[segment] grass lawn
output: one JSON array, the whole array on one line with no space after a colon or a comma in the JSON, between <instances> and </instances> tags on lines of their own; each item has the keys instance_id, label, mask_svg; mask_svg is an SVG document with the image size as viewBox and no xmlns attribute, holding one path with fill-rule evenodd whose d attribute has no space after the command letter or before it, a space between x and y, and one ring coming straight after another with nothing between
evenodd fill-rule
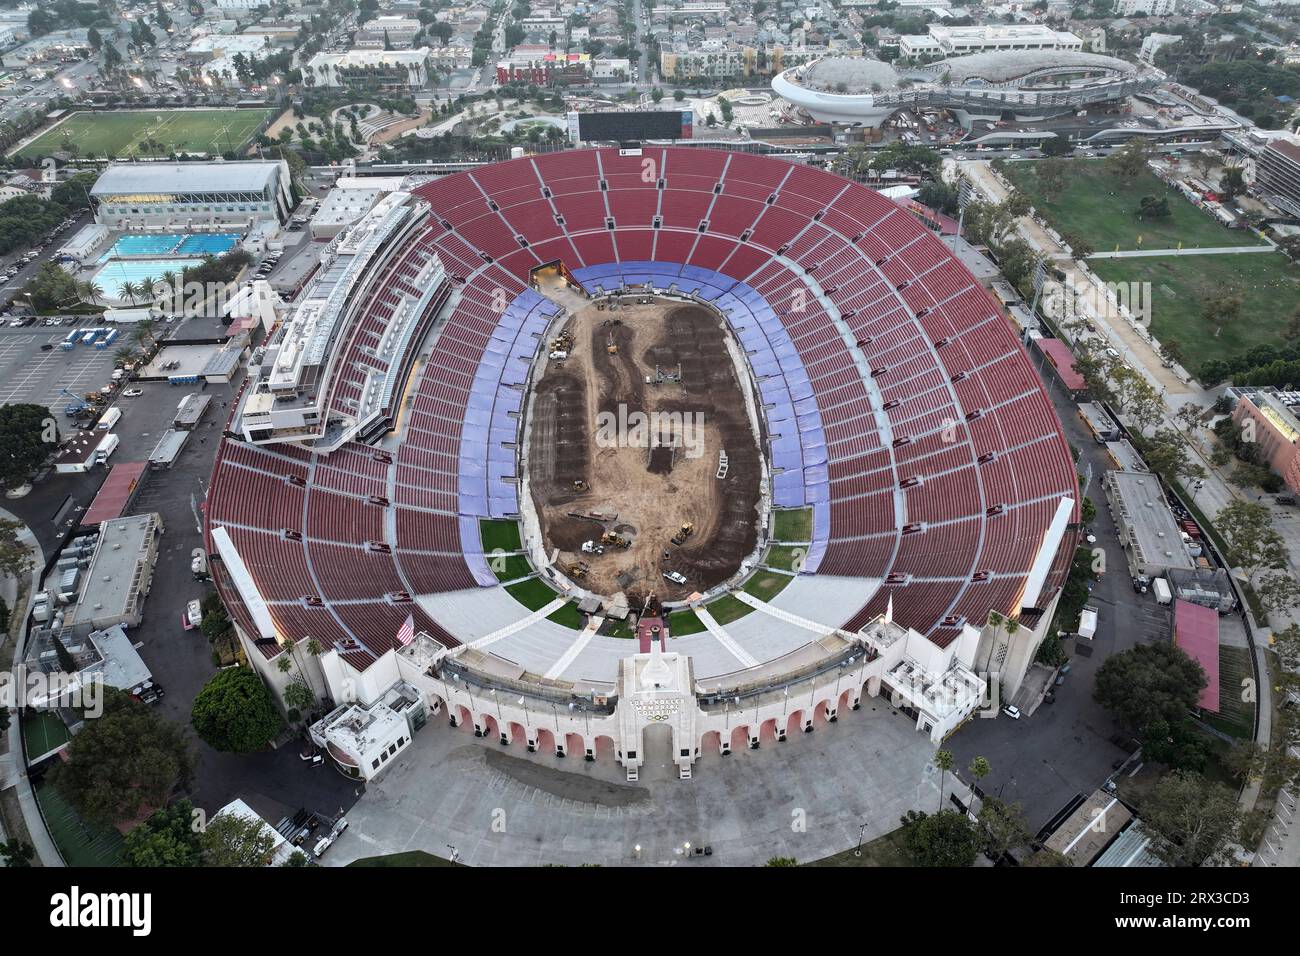
<instances>
[{"instance_id":1,"label":"grass lawn","mask_svg":"<svg viewBox=\"0 0 1300 956\"><path fill-rule=\"evenodd\" d=\"M674 638L703 632L707 629L694 610L687 609L672 612L669 621L669 632Z\"/></svg>"},{"instance_id":2,"label":"grass lawn","mask_svg":"<svg viewBox=\"0 0 1300 956\"><path fill-rule=\"evenodd\" d=\"M622 639L633 639L636 635L636 629L630 615L620 621L607 617L600 633L604 636Z\"/></svg>"},{"instance_id":3,"label":"grass lawn","mask_svg":"<svg viewBox=\"0 0 1300 956\"><path fill-rule=\"evenodd\" d=\"M1007 163L1002 171L1015 188L1026 196L1039 214L1062 233L1075 233L1089 240L1099 252L1142 248L1147 249L1178 248L1181 241L1183 248L1258 245L1262 242L1249 231L1228 229L1191 204L1176 190L1163 184L1149 172L1131 178L1112 175L1102 160L1070 160L1063 191L1053 200L1046 200L1039 190L1034 170L1038 163ZM1167 219L1142 221L1136 214L1141 198L1152 195L1169 199L1171 214Z\"/></svg>"},{"instance_id":4,"label":"grass lawn","mask_svg":"<svg viewBox=\"0 0 1300 956\"><path fill-rule=\"evenodd\" d=\"M753 611L752 607L730 594L727 594L707 605L706 609L719 625L724 625L745 616Z\"/></svg>"},{"instance_id":5,"label":"grass lawn","mask_svg":"<svg viewBox=\"0 0 1300 956\"><path fill-rule=\"evenodd\" d=\"M810 541L812 529L812 508L802 508L800 509L778 510L773 512L773 538L777 541Z\"/></svg>"},{"instance_id":6,"label":"grass lawn","mask_svg":"<svg viewBox=\"0 0 1300 956\"><path fill-rule=\"evenodd\" d=\"M54 750L69 740L70 735L66 727L56 714L49 712L34 712L22 719L22 729L28 759L34 760Z\"/></svg>"},{"instance_id":7,"label":"grass lawn","mask_svg":"<svg viewBox=\"0 0 1300 956\"><path fill-rule=\"evenodd\" d=\"M1218 715L1206 714L1205 722L1220 731L1240 739L1249 740L1253 738L1254 726L1255 703L1242 701L1243 679L1254 677L1247 648L1219 645L1219 679L1220 711Z\"/></svg>"},{"instance_id":8,"label":"grass lawn","mask_svg":"<svg viewBox=\"0 0 1300 956\"><path fill-rule=\"evenodd\" d=\"M266 119L279 111L267 109L190 110L149 110L75 113L40 136L20 151L19 155L47 155L63 148L68 142L77 144L81 157L97 158L111 155L122 158L135 154L135 147L148 138L161 142L174 152L221 154L244 147Z\"/></svg>"},{"instance_id":9,"label":"grass lawn","mask_svg":"<svg viewBox=\"0 0 1300 956\"><path fill-rule=\"evenodd\" d=\"M1300 268L1290 263L1282 253L1142 258L1122 260L1091 260L1088 265L1104 281L1127 282L1150 282L1152 333L1163 344L1175 339L1194 369L1210 358L1226 359L1261 344L1282 345L1282 333L1289 317L1300 303ZM1216 339L1214 327L1200 317L1203 298L1212 291L1227 287L1239 291L1245 300L1240 319L1233 325L1224 326Z\"/></svg>"},{"instance_id":10,"label":"grass lawn","mask_svg":"<svg viewBox=\"0 0 1300 956\"><path fill-rule=\"evenodd\" d=\"M489 555L496 550L511 552L522 550L518 522L503 520L480 520L480 531L484 552Z\"/></svg>"},{"instance_id":11,"label":"grass lawn","mask_svg":"<svg viewBox=\"0 0 1300 956\"><path fill-rule=\"evenodd\" d=\"M745 592L767 603L794 580L791 576L770 571L759 570L742 586Z\"/></svg>"},{"instance_id":12,"label":"grass lawn","mask_svg":"<svg viewBox=\"0 0 1300 956\"><path fill-rule=\"evenodd\" d=\"M769 567L793 572L796 561L801 562L806 556L808 548L796 546L775 546L770 549L765 563Z\"/></svg>"},{"instance_id":13,"label":"grass lawn","mask_svg":"<svg viewBox=\"0 0 1300 956\"><path fill-rule=\"evenodd\" d=\"M903 832L902 827L862 845L861 856L855 856L854 848L834 855L801 865L820 867L908 867L912 865L906 853L903 842Z\"/></svg>"},{"instance_id":14,"label":"grass lawn","mask_svg":"<svg viewBox=\"0 0 1300 956\"><path fill-rule=\"evenodd\" d=\"M570 601L549 615L547 619L562 626L578 630L585 628L588 617L579 611L576 602Z\"/></svg>"},{"instance_id":15,"label":"grass lawn","mask_svg":"<svg viewBox=\"0 0 1300 956\"><path fill-rule=\"evenodd\" d=\"M368 868L413 867L459 867L465 864L456 863L423 851L418 850L365 858L360 858L350 863L347 867Z\"/></svg>"},{"instance_id":16,"label":"grass lawn","mask_svg":"<svg viewBox=\"0 0 1300 956\"><path fill-rule=\"evenodd\" d=\"M504 581L513 580L524 577L532 573L532 568L527 558L521 555L510 555L508 556L489 557L488 562L498 580Z\"/></svg>"},{"instance_id":17,"label":"grass lawn","mask_svg":"<svg viewBox=\"0 0 1300 956\"><path fill-rule=\"evenodd\" d=\"M122 835L115 829L100 830L88 826L52 785L42 781L35 786L36 797L52 838L69 867L109 867L119 865L123 841Z\"/></svg>"},{"instance_id":18,"label":"grass lawn","mask_svg":"<svg viewBox=\"0 0 1300 956\"><path fill-rule=\"evenodd\" d=\"M557 598L557 593L551 588L539 579L533 578L506 587L505 590L531 611L539 610Z\"/></svg>"}]
</instances>

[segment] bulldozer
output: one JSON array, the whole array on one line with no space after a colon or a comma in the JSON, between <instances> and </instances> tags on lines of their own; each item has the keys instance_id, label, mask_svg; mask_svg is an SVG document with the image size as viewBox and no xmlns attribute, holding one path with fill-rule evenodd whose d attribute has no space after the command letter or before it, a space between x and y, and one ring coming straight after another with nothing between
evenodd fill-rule
<instances>
[{"instance_id":1,"label":"bulldozer","mask_svg":"<svg viewBox=\"0 0 1300 956\"><path fill-rule=\"evenodd\" d=\"M630 541L624 537L614 532L604 532L601 537L601 543L615 547L626 549L630 547Z\"/></svg>"},{"instance_id":2,"label":"bulldozer","mask_svg":"<svg viewBox=\"0 0 1300 956\"><path fill-rule=\"evenodd\" d=\"M578 580L585 578L589 570L589 566L584 562L579 562L565 568L565 572L571 579Z\"/></svg>"},{"instance_id":3,"label":"bulldozer","mask_svg":"<svg viewBox=\"0 0 1300 956\"><path fill-rule=\"evenodd\" d=\"M589 489L589 485L585 480L579 479L575 479L573 482L573 492L584 492Z\"/></svg>"},{"instance_id":4,"label":"bulldozer","mask_svg":"<svg viewBox=\"0 0 1300 956\"><path fill-rule=\"evenodd\" d=\"M693 533L694 529L693 523L685 523L680 528L679 532L671 540L674 545L681 547Z\"/></svg>"}]
</instances>

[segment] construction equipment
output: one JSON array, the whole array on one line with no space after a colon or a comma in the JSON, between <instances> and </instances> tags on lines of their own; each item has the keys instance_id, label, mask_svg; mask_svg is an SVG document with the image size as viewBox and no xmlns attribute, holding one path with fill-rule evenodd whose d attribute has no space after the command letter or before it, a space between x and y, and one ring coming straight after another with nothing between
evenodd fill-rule
<instances>
[{"instance_id":1,"label":"construction equipment","mask_svg":"<svg viewBox=\"0 0 1300 956\"><path fill-rule=\"evenodd\" d=\"M607 345L606 347L607 353L612 355L618 353L618 346L615 342L611 331L607 336Z\"/></svg>"},{"instance_id":2,"label":"construction equipment","mask_svg":"<svg viewBox=\"0 0 1300 956\"><path fill-rule=\"evenodd\" d=\"M584 492L590 489L587 482L581 479L575 479L573 483L573 490L576 492Z\"/></svg>"},{"instance_id":3,"label":"construction equipment","mask_svg":"<svg viewBox=\"0 0 1300 956\"><path fill-rule=\"evenodd\" d=\"M630 541L624 537L616 533L607 531L602 534L601 539L601 543L615 547L626 549L630 547Z\"/></svg>"},{"instance_id":4,"label":"construction equipment","mask_svg":"<svg viewBox=\"0 0 1300 956\"><path fill-rule=\"evenodd\" d=\"M685 523L680 528L679 532L671 540L673 544L680 547L685 543L688 538L692 535L694 530L693 523Z\"/></svg>"},{"instance_id":5,"label":"construction equipment","mask_svg":"<svg viewBox=\"0 0 1300 956\"><path fill-rule=\"evenodd\" d=\"M586 577L590 568L585 562L579 562L569 566L565 569L565 573L571 578L575 580L579 580Z\"/></svg>"},{"instance_id":6,"label":"construction equipment","mask_svg":"<svg viewBox=\"0 0 1300 956\"><path fill-rule=\"evenodd\" d=\"M682 370L679 362L675 371L671 369L664 369L657 365L655 367L655 372L653 376L647 375L645 379L646 384L656 385L665 384L679 384L682 380Z\"/></svg>"}]
</instances>

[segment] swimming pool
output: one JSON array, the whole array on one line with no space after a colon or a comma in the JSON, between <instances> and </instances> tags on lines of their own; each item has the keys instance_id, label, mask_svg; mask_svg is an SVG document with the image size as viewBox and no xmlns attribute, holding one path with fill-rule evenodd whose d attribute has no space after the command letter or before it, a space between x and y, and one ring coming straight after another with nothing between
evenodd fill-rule
<instances>
[{"instance_id":1,"label":"swimming pool","mask_svg":"<svg viewBox=\"0 0 1300 956\"><path fill-rule=\"evenodd\" d=\"M119 237L111 248L99 259L102 263L114 258L179 255L187 256L198 255L219 255L228 251L239 241L240 235L235 233L197 234L179 233L161 234L126 234Z\"/></svg>"},{"instance_id":2,"label":"swimming pool","mask_svg":"<svg viewBox=\"0 0 1300 956\"><path fill-rule=\"evenodd\" d=\"M161 282L166 271L174 272L179 280L183 270L202 264L203 260L198 258L166 258L164 259L134 260L117 259L106 264L97 271L93 281L102 288L106 297L120 301L130 301L121 293L122 285L129 282L139 287L144 279L152 279L156 283ZM145 302L144 296L137 296L137 303Z\"/></svg>"}]
</instances>

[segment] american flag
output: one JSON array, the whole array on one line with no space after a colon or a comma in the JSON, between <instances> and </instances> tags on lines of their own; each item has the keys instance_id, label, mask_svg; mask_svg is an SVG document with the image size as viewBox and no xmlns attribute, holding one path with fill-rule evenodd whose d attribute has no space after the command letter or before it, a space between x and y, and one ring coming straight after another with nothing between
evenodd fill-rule
<instances>
[{"instance_id":1,"label":"american flag","mask_svg":"<svg viewBox=\"0 0 1300 956\"><path fill-rule=\"evenodd\" d=\"M415 635L413 615L409 615L397 634L397 641L400 646L405 646L411 643Z\"/></svg>"}]
</instances>

